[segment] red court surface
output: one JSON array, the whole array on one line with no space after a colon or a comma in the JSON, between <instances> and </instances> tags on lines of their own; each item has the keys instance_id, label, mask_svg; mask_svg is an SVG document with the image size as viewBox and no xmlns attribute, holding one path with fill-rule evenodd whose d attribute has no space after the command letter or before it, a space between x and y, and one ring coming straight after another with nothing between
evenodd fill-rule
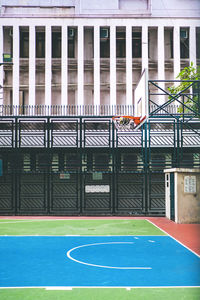
<instances>
[{"instance_id":1,"label":"red court surface","mask_svg":"<svg viewBox=\"0 0 200 300\"><path fill-rule=\"evenodd\" d=\"M200 255L200 224L177 224L174 222L165 218L160 218L157 217L153 218L145 218L148 219L154 224L163 230L174 238L193 251L199 255Z\"/></svg>"},{"instance_id":2,"label":"red court surface","mask_svg":"<svg viewBox=\"0 0 200 300\"><path fill-rule=\"evenodd\" d=\"M0 216L0 219L51 219L106 219L144 219L148 220L171 236L197 254L200 255L200 224L177 224L174 222L164 217L95 217L97 216L90 217L84 216L86 217L78 217L70 216L66 217L38 216Z\"/></svg>"}]
</instances>

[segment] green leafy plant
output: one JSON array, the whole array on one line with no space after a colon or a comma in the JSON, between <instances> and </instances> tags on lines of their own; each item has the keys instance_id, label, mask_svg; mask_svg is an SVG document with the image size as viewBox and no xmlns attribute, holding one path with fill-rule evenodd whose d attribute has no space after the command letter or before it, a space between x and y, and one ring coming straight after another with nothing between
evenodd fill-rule
<instances>
[{"instance_id":1,"label":"green leafy plant","mask_svg":"<svg viewBox=\"0 0 200 300\"><path fill-rule=\"evenodd\" d=\"M169 99L173 99L174 96L174 100L178 99L180 101L185 105L179 105L178 112L181 113L192 113L196 115L194 116L200 117L200 81L199 83L200 77L200 65L199 67L195 67L193 63L192 61L190 65L191 66L186 67L182 70L181 71L176 78L182 81L178 85L174 85L168 88L168 89L170 93Z\"/></svg>"}]
</instances>

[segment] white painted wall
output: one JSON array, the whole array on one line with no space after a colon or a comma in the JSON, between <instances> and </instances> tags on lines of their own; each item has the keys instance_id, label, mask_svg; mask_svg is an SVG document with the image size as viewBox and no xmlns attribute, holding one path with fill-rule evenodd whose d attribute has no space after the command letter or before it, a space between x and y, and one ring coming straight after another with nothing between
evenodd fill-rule
<instances>
[{"instance_id":1,"label":"white painted wall","mask_svg":"<svg viewBox=\"0 0 200 300\"><path fill-rule=\"evenodd\" d=\"M94 11L98 10L98 11L103 9L110 10L115 10L119 9L119 1L117 0L108 1L90 0L79 0L80 2L81 11L85 11L83 10L90 11Z\"/></svg>"},{"instance_id":2,"label":"white painted wall","mask_svg":"<svg viewBox=\"0 0 200 300\"><path fill-rule=\"evenodd\" d=\"M20 0L1 0L0 8L1 10L1 14L16 15L30 15L33 13L41 16L46 15L67 15L65 16L76 14L86 15L90 17L101 14L108 15L137 15L142 17L148 15L154 17L199 17L200 13L200 0L133 0L96 0L33 0L28 1Z\"/></svg>"},{"instance_id":3,"label":"white painted wall","mask_svg":"<svg viewBox=\"0 0 200 300\"><path fill-rule=\"evenodd\" d=\"M152 16L160 16L169 18L172 17L181 17L179 16L186 17L199 17L200 15L200 1L198 0L164 0L160 1L156 0L152 0Z\"/></svg>"}]
</instances>

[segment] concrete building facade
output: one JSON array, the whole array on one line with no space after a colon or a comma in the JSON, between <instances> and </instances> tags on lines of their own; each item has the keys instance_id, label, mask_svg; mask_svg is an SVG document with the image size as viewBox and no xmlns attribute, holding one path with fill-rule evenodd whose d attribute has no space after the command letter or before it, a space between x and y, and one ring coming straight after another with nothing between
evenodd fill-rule
<instances>
[{"instance_id":1,"label":"concrete building facade","mask_svg":"<svg viewBox=\"0 0 200 300\"><path fill-rule=\"evenodd\" d=\"M144 68L148 69L150 79L167 80L174 79L183 67L187 66L192 62L196 65L200 65L200 0L161 0L114 0L110 1L88 0L19 0L2 0L0 6L0 63L6 61L6 57L11 57L13 65L1 65L0 70L0 83L2 87L1 104L8 105L132 105L134 100L134 90Z\"/></svg>"}]
</instances>

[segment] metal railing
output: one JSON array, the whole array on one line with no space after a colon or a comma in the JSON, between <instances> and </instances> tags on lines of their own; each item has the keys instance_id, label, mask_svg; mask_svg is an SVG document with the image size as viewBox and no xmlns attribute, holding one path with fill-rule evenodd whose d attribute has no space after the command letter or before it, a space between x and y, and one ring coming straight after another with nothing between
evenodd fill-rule
<instances>
[{"instance_id":1,"label":"metal railing","mask_svg":"<svg viewBox=\"0 0 200 300\"><path fill-rule=\"evenodd\" d=\"M134 109L133 105L0 105L0 116L21 116L19 115L26 116L65 116L101 116L124 115L134 115Z\"/></svg>"},{"instance_id":2,"label":"metal railing","mask_svg":"<svg viewBox=\"0 0 200 300\"><path fill-rule=\"evenodd\" d=\"M166 110L162 110L158 111L157 115L158 114L180 114L179 111L179 107L180 107L179 105L171 104L172 105L168 105L165 109ZM158 107L158 105L154 104L150 104L149 107L149 112L151 113L155 111Z\"/></svg>"},{"instance_id":3,"label":"metal railing","mask_svg":"<svg viewBox=\"0 0 200 300\"><path fill-rule=\"evenodd\" d=\"M200 118L200 80L149 80L149 92L148 96L149 106L154 109L150 109L150 117L158 115L165 115L168 113L172 117L176 117L176 115L180 115L184 118L188 116L190 118ZM175 90L176 85L179 85L179 89L174 93L174 88ZM157 105L157 102L162 103ZM175 110L177 106L177 111Z\"/></svg>"},{"instance_id":4,"label":"metal railing","mask_svg":"<svg viewBox=\"0 0 200 300\"><path fill-rule=\"evenodd\" d=\"M134 115L134 105L0 105L0 116L107 116L128 115ZM171 105L166 108L165 113L178 113L178 105ZM150 112L156 110L156 105L151 104L150 107Z\"/></svg>"}]
</instances>

